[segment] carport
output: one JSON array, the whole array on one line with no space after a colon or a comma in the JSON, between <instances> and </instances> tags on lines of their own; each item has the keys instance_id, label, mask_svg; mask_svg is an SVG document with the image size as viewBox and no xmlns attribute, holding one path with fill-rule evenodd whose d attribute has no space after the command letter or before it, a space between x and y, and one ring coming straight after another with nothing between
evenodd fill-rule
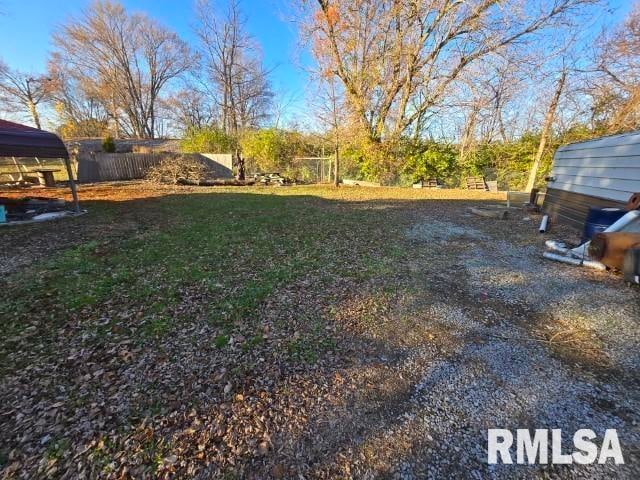
<instances>
[{"instance_id":1,"label":"carport","mask_svg":"<svg viewBox=\"0 0 640 480\"><path fill-rule=\"evenodd\" d=\"M79 202L68 151L60 138L53 133L5 120L0 120L0 158L4 157L11 158L16 166L18 175L24 173L19 168L21 159L27 158L44 159L61 159L64 163L68 177L69 186L72 194L75 212L80 213ZM52 169L43 168L31 171L38 174L44 184L51 183L53 176Z\"/></svg>"}]
</instances>

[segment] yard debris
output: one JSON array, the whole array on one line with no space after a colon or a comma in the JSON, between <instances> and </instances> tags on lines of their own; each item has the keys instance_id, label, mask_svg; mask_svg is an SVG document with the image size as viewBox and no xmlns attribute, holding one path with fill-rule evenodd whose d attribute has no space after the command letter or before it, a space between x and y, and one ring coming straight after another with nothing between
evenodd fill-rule
<instances>
[{"instance_id":1,"label":"yard debris","mask_svg":"<svg viewBox=\"0 0 640 480\"><path fill-rule=\"evenodd\" d=\"M413 188L426 188L430 189L437 188L443 188L443 187L442 183L436 178L434 177L430 177L426 180L422 179L412 185Z\"/></svg>"},{"instance_id":2,"label":"yard debris","mask_svg":"<svg viewBox=\"0 0 640 480\"><path fill-rule=\"evenodd\" d=\"M544 252L543 255L544 258L576 266L583 266L593 268L599 270L605 270L606 266L600 262L591 260L587 258L578 258L573 256L567 255L561 255L556 253L550 252Z\"/></svg>"},{"instance_id":3,"label":"yard debris","mask_svg":"<svg viewBox=\"0 0 640 480\"><path fill-rule=\"evenodd\" d=\"M589 252L591 241L587 241L573 248L567 247L563 242L551 241L547 241L546 246L549 251L544 253L542 257L552 260L578 266L586 266L602 270L606 269L606 265L599 261L592 259ZM628 211L628 213L604 230L603 233L624 232L640 232L640 210ZM596 253L600 250L596 248Z\"/></svg>"},{"instance_id":4,"label":"yard debris","mask_svg":"<svg viewBox=\"0 0 640 480\"><path fill-rule=\"evenodd\" d=\"M632 248L626 251L623 267L624 280L630 283L640 284L640 248Z\"/></svg>"},{"instance_id":5,"label":"yard debris","mask_svg":"<svg viewBox=\"0 0 640 480\"><path fill-rule=\"evenodd\" d=\"M6 218L7 222L25 221L32 220L43 220L59 216L69 208L68 204L62 199L54 199L43 197L34 197L14 198L0 197L0 204L5 207Z\"/></svg>"},{"instance_id":6,"label":"yard debris","mask_svg":"<svg viewBox=\"0 0 640 480\"><path fill-rule=\"evenodd\" d=\"M467 189L472 190L482 190L487 191L488 187L484 177L482 176L476 176L472 177L466 177L466 185Z\"/></svg>"},{"instance_id":7,"label":"yard debris","mask_svg":"<svg viewBox=\"0 0 640 480\"><path fill-rule=\"evenodd\" d=\"M640 248L640 233L620 232L612 232L608 233L596 233L591 240L588 251L589 255L596 260L601 262L611 269L622 270L625 257L626 251L632 248Z\"/></svg>"},{"instance_id":8,"label":"yard debris","mask_svg":"<svg viewBox=\"0 0 640 480\"><path fill-rule=\"evenodd\" d=\"M36 215L30 220L35 221L44 221L51 220L64 217L65 216L70 215L73 213L69 211L58 211L56 212L49 212Z\"/></svg>"},{"instance_id":9,"label":"yard debris","mask_svg":"<svg viewBox=\"0 0 640 480\"><path fill-rule=\"evenodd\" d=\"M176 158L167 157L160 161L160 163L149 168L146 177L149 181L161 184L166 183L175 185L184 182L199 182L206 179L211 173L204 161L192 156L184 155Z\"/></svg>"},{"instance_id":10,"label":"yard debris","mask_svg":"<svg viewBox=\"0 0 640 480\"><path fill-rule=\"evenodd\" d=\"M505 208L498 208L476 207L472 207L468 210L472 213L478 216L489 218L494 218L502 220L507 219L509 211Z\"/></svg>"},{"instance_id":11,"label":"yard debris","mask_svg":"<svg viewBox=\"0 0 640 480\"><path fill-rule=\"evenodd\" d=\"M254 174L253 178L255 183L263 185L273 185L280 186L291 185L295 185L298 183L296 181L290 178L281 175L280 173L275 172L273 173L258 173Z\"/></svg>"},{"instance_id":12,"label":"yard debris","mask_svg":"<svg viewBox=\"0 0 640 480\"><path fill-rule=\"evenodd\" d=\"M347 179L342 179L341 182L343 185L350 186L374 187L379 187L382 185L378 182L374 182L361 180Z\"/></svg>"},{"instance_id":13,"label":"yard debris","mask_svg":"<svg viewBox=\"0 0 640 480\"><path fill-rule=\"evenodd\" d=\"M546 233L548 227L549 221L549 216L547 215L543 215L539 228L539 233Z\"/></svg>"},{"instance_id":14,"label":"yard debris","mask_svg":"<svg viewBox=\"0 0 640 480\"><path fill-rule=\"evenodd\" d=\"M207 180L197 180L180 179L177 182L178 185L193 186L249 186L256 184L254 180L221 179Z\"/></svg>"},{"instance_id":15,"label":"yard debris","mask_svg":"<svg viewBox=\"0 0 640 480\"><path fill-rule=\"evenodd\" d=\"M627 203L625 207L626 210L629 211L636 210L640 209L640 192L632 194Z\"/></svg>"}]
</instances>

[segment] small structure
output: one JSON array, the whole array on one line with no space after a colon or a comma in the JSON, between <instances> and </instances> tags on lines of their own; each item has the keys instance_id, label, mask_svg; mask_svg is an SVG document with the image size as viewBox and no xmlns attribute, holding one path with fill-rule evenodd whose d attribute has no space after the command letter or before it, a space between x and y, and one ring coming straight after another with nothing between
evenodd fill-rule
<instances>
[{"instance_id":1,"label":"small structure","mask_svg":"<svg viewBox=\"0 0 640 480\"><path fill-rule=\"evenodd\" d=\"M12 158L19 174L24 174L19 168L19 158L54 159L63 159L69 180L69 184L73 198L75 211L80 212L77 192L68 152L64 144L58 136L52 133L5 120L0 120L0 157ZM30 171L38 175L41 185L53 186L53 174L56 169L43 167Z\"/></svg>"},{"instance_id":2,"label":"small structure","mask_svg":"<svg viewBox=\"0 0 640 480\"><path fill-rule=\"evenodd\" d=\"M624 208L633 193L640 192L640 130L629 133L609 136L587 141L569 144L559 148L554 157L552 172L547 179L548 185L542 210L555 222L566 224L582 229L590 207L606 207Z\"/></svg>"},{"instance_id":3,"label":"small structure","mask_svg":"<svg viewBox=\"0 0 640 480\"><path fill-rule=\"evenodd\" d=\"M200 153L197 155L206 160L207 165L213 174L215 178L233 178L233 156L231 153L225 154Z\"/></svg>"}]
</instances>

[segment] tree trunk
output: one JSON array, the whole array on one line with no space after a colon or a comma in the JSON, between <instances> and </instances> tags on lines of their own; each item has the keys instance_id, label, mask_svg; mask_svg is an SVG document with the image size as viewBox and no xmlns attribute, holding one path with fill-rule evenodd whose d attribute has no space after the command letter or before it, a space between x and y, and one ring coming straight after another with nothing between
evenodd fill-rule
<instances>
[{"instance_id":1,"label":"tree trunk","mask_svg":"<svg viewBox=\"0 0 640 480\"><path fill-rule=\"evenodd\" d=\"M236 180L245 180L245 163L243 159L239 148L237 146L234 152L234 159L233 163L235 163L236 167Z\"/></svg>"},{"instance_id":2,"label":"tree trunk","mask_svg":"<svg viewBox=\"0 0 640 480\"><path fill-rule=\"evenodd\" d=\"M553 124L556 110L566 80L567 72L565 68L562 72L557 84L555 92L550 104L544 120L540 141L529 175L526 190L528 193L532 190L535 184L537 174L547 141L547 138Z\"/></svg>"},{"instance_id":3,"label":"tree trunk","mask_svg":"<svg viewBox=\"0 0 640 480\"><path fill-rule=\"evenodd\" d=\"M339 143L336 135L335 152L334 173L334 186L337 187L339 186Z\"/></svg>"},{"instance_id":4,"label":"tree trunk","mask_svg":"<svg viewBox=\"0 0 640 480\"><path fill-rule=\"evenodd\" d=\"M463 164L466 156L471 149L475 133L477 118L480 111L480 107L479 103L474 103L467 119L460 142L459 159L460 163Z\"/></svg>"},{"instance_id":5,"label":"tree trunk","mask_svg":"<svg viewBox=\"0 0 640 480\"><path fill-rule=\"evenodd\" d=\"M37 111L36 105L33 101L33 100L29 99L28 102L28 106L34 122L36 126L36 128L41 129L41 125L39 115Z\"/></svg>"}]
</instances>

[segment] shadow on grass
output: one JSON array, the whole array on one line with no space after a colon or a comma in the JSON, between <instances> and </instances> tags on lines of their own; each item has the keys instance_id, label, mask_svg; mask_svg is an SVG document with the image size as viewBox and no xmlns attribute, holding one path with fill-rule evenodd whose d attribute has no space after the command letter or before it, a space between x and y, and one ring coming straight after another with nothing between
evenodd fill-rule
<instances>
[{"instance_id":1,"label":"shadow on grass","mask_svg":"<svg viewBox=\"0 0 640 480\"><path fill-rule=\"evenodd\" d=\"M417 222L446 222L474 227L489 235L509 235L522 230L516 219L497 224L467 215L466 207L488 203L480 200L384 199L350 201L306 195L235 193L175 194L123 202L92 201L83 204L91 212L83 217L0 233L0 241L19 252L39 251L39 263L25 264L1 280L0 315L8 319L2 349L3 414L0 422L2 451L15 444L18 465L26 472L36 472L38 454L47 455L44 435L59 435L69 451L56 453L72 473L79 462L95 474L119 473L126 464L132 474L175 471L184 476L194 464L213 475L262 476L344 474L361 450L371 470L386 476L403 461L414 461L428 449L429 439L393 435L396 429L410 429L412 422L401 415L412 410L413 387L425 373L424 358L412 374L404 369L416 348L426 347L425 359L455 360L455 348L440 348L452 339L427 316L403 323L393 305L403 296L418 296L426 303L450 295L449 302L473 305L474 293L464 289L455 294L447 268L467 246L409 242L404 233ZM415 275L416 257L434 260L424 274ZM61 391L66 392L54 418L44 415L59 400ZM438 366L430 374L432 388L438 390ZM13 412L19 410L29 413L18 420ZM405 438L405 444L389 445L395 439ZM386 451L362 451L383 446ZM171 461L174 454L186 463ZM442 280L451 282L443 291Z\"/></svg>"}]
</instances>

